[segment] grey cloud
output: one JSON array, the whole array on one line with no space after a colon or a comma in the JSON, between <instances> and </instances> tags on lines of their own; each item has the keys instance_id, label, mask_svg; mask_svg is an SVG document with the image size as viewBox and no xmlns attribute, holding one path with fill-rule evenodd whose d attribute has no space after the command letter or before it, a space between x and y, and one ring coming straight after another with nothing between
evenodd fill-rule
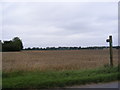
<instances>
[{"instance_id":1,"label":"grey cloud","mask_svg":"<svg viewBox=\"0 0 120 90\"><path fill-rule=\"evenodd\" d=\"M115 38L115 44L117 44L117 37L116 39L117 31L117 8L116 3L4 3L4 13L3 11L4 16L3 21L4 26L3 31L3 39L11 38L15 36L18 36L22 38L24 42L25 47L30 46L36 46L40 45L41 47L50 46L63 46L67 45L72 46L77 45L75 46L81 45L85 46L90 45L106 45L105 41L104 43L104 39L106 39L109 34L113 34ZM94 40L92 41L94 42L90 42L89 38ZM39 40L41 42L36 42Z\"/></svg>"}]
</instances>

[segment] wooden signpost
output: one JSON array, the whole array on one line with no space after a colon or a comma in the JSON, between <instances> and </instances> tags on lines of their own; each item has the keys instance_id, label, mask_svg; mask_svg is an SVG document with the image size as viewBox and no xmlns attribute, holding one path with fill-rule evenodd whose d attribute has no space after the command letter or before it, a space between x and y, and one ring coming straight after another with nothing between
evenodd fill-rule
<instances>
[{"instance_id":1,"label":"wooden signpost","mask_svg":"<svg viewBox=\"0 0 120 90\"><path fill-rule=\"evenodd\" d=\"M113 64L113 58L112 45L112 36L109 36L109 39L106 40L106 42L109 42L109 47L110 45L109 51L110 49L110 59L109 63L112 68Z\"/></svg>"}]
</instances>

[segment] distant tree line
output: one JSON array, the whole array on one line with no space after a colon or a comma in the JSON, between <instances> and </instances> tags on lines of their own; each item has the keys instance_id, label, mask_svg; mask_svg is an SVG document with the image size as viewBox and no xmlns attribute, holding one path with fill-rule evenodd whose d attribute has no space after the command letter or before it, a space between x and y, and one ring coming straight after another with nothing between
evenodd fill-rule
<instances>
[{"instance_id":1,"label":"distant tree line","mask_svg":"<svg viewBox=\"0 0 120 90\"><path fill-rule=\"evenodd\" d=\"M12 40L8 41L3 41L3 43L0 39L0 51L21 51L22 49L25 50L75 50L88 49L101 49L110 48L107 46L100 46L86 47L80 47L82 46L76 47L48 47L44 48L36 47L31 47L33 48L30 47L23 49L23 46L21 38L20 40L19 37L14 37ZM120 46L113 46L113 48L118 49L120 49Z\"/></svg>"},{"instance_id":2,"label":"distant tree line","mask_svg":"<svg viewBox=\"0 0 120 90\"><path fill-rule=\"evenodd\" d=\"M29 48L25 48L25 50L76 50L77 49L78 50L82 48L80 47L48 47L44 48L34 47L33 48L27 47Z\"/></svg>"},{"instance_id":3,"label":"distant tree line","mask_svg":"<svg viewBox=\"0 0 120 90\"><path fill-rule=\"evenodd\" d=\"M22 40L20 39L18 38L20 37L14 37L13 39L9 41L3 41L2 43L0 39L0 45L3 47L0 48L2 52L3 51L21 51L23 48Z\"/></svg>"},{"instance_id":4,"label":"distant tree line","mask_svg":"<svg viewBox=\"0 0 120 90\"><path fill-rule=\"evenodd\" d=\"M106 46L98 46L100 47L95 46L93 47L48 47L44 48L34 47L30 48L32 47L25 48L24 50L75 50L88 49L101 49L110 48ZM120 46L114 46L113 48L119 49L120 47Z\"/></svg>"}]
</instances>

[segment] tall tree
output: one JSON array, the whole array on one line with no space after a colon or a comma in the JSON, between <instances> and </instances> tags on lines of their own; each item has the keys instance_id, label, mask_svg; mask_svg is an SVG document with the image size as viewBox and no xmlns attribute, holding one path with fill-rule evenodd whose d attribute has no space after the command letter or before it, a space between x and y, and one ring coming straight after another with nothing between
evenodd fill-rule
<instances>
[{"instance_id":1,"label":"tall tree","mask_svg":"<svg viewBox=\"0 0 120 90\"><path fill-rule=\"evenodd\" d=\"M13 43L17 50L22 50L23 48L22 40L20 39L18 38L20 37L14 37L12 41L13 41Z\"/></svg>"},{"instance_id":2,"label":"tall tree","mask_svg":"<svg viewBox=\"0 0 120 90\"><path fill-rule=\"evenodd\" d=\"M2 50L2 43L0 39L0 53Z\"/></svg>"},{"instance_id":3,"label":"tall tree","mask_svg":"<svg viewBox=\"0 0 120 90\"><path fill-rule=\"evenodd\" d=\"M2 51L19 51L23 49L22 39L21 41L19 38L20 37L14 37L12 40L8 41L4 41L2 44Z\"/></svg>"}]
</instances>

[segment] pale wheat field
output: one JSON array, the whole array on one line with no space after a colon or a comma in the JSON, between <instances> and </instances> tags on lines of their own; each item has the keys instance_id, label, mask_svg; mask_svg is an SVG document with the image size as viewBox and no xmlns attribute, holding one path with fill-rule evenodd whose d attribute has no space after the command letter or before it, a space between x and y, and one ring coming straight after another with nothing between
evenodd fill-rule
<instances>
[{"instance_id":1,"label":"pale wheat field","mask_svg":"<svg viewBox=\"0 0 120 90\"><path fill-rule=\"evenodd\" d=\"M30 51L12 52L3 52L2 55L2 68L3 72L22 71L27 71L42 70L40 71L49 70L72 70L85 69L101 67L109 63L109 50L107 49L103 49L105 50L62 50L44 51ZM113 51L114 66L118 64L118 52L115 48Z\"/></svg>"}]
</instances>

